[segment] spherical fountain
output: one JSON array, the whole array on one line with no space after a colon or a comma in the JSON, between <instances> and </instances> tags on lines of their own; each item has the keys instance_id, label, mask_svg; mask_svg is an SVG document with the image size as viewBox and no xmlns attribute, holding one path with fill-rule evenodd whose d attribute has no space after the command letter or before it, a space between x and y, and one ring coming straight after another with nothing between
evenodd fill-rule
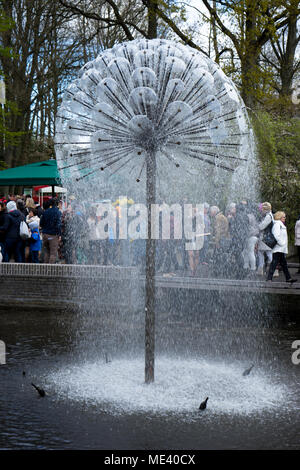
<instances>
[{"instance_id":1,"label":"spherical fountain","mask_svg":"<svg viewBox=\"0 0 300 470\"><path fill-rule=\"evenodd\" d=\"M226 186L234 197L255 195L255 183L245 187L245 179L254 173L256 168L252 131L245 106L234 84L211 59L189 47L173 41L140 39L118 45L105 51L82 68L77 79L66 88L56 121L55 149L59 168L64 185L83 195L86 187L101 188L102 196L116 184L120 194L138 194L147 202L148 214L162 188L175 198L179 191L197 185L203 198L212 194L220 194ZM68 380L67 390L73 390L77 397L92 397L115 404L130 403L129 408L186 411L193 403L218 389L215 409L245 411L271 406L282 399L284 393L280 387L275 390L270 380L254 372L252 386L241 377L241 366L214 364L193 360L184 362L161 358L157 361L159 381L148 388L139 383L140 361L113 361L110 365L91 363L83 372L83 366L54 375L53 381L62 385ZM154 382L155 330L155 240L148 236L146 249L145 350L145 383ZM148 216L148 234L151 234L151 218ZM199 372L202 378L200 386L197 376ZM260 400L255 395L255 390L259 390ZM182 380L186 384L180 391ZM97 374L101 379L94 381ZM237 394L241 401L237 404ZM80 377L84 379L81 387Z\"/></svg>"},{"instance_id":2,"label":"spherical fountain","mask_svg":"<svg viewBox=\"0 0 300 470\"><path fill-rule=\"evenodd\" d=\"M56 152L62 176L67 180L80 181L94 175L100 183L117 174L124 176L128 191L128 183L146 182L148 161L150 170L163 180L173 174L173 169L178 167L179 179L189 182L188 171L198 169L198 178L206 174L210 167L214 173L218 168L232 174L238 165L253 161L252 133L245 107L234 84L213 61L194 49L172 41L158 40L138 40L118 45L100 55L93 61L88 63L80 70L79 78L66 88L56 122Z\"/></svg>"}]
</instances>

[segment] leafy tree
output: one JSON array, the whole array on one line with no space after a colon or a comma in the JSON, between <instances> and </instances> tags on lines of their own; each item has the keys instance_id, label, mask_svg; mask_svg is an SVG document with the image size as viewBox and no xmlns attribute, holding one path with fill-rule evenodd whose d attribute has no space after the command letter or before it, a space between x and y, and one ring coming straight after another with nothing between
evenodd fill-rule
<instances>
[{"instance_id":1,"label":"leafy tree","mask_svg":"<svg viewBox=\"0 0 300 470\"><path fill-rule=\"evenodd\" d=\"M257 150L261 172L260 173L260 186L263 199L271 202L274 210L283 210L287 212L288 218L288 227L293 237L293 230L294 224L299 215L300 200L300 121L297 117L290 118L277 116L265 111L260 111L253 116L253 124L255 131L257 142Z\"/></svg>"},{"instance_id":2,"label":"leafy tree","mask_svg":"<svg viewBox=\"0 0 300 470\"><path fill-rule=\"evenodd\" d=\"M224 0L216 0L213 5L207 0L202 0L215 23L222 33L230 39L237 53L240 63L241 94L247 106L254 109L258 100L262 100L265 93L264 87L261 87L261 82L264 82L266 77L262 75L262 71L260 65L260 57L263 47L272 40L276 41L277 36L283 28L287 26L291 18L291 4L285 0L238 0L233 2ZM300 11L297 0L297 4L293 9L293 15L298 17ZM232 27L227 24L231 19Z\"/></svg>"},{"instance_id":3,"label":"leafy tree","mask_svg":"<svg viewBox=\"0 0 300 470\"><path fill-rule=\"evenodd\" d=\"M5 146L15 146L19 145L20 139L22 133L13 131L7 127L7 123L13 118L19 114L18 107L14 102L6 100L5 103L1 103L0 126L0 143L1 141L0 148L0 168L3 169L7 167L4 159ZM14 25L14 23L11 18L6 15L4 10L0 8L0 35L9 32ZM11 48L0 43L0 58L9 58L13 56L13 52ZM6 78L2 68L0 68L0 77L2 80L3 86L5 87Z\"/></svg>"}]
</instances>

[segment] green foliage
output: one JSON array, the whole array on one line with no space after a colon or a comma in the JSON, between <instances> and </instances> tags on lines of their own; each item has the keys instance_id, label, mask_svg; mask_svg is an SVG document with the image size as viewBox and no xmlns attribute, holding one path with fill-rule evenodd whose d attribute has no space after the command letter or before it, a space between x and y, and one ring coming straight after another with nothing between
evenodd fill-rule
<instances>
[{"instance_id":1,"label":"green foliage","mask_svg":"<svg viewBox=\"0 0 300 470\"><path fill-rule=\"evenodd\" d=\"M289 232L293 240L293 229L300 212L300 119L296 117L289 118L273 115L265 111L260 111L252 117L253 126L255 131L258 155L261 172L261 191L263 199L272 203L273 211L282 210L287 213L287 221Z\"/></svg>"},{"instance_id":2,"label":"green foliage","mask_svg":"<svg viewBox=\"0 0 300 470\"><path fill-rule=\"evenodd\" d=\"M12 117L20 114L16 104L12 102L7 101L5 105L0 112L0 132L2 148L9 146L15 146L15 147L19 146L21 142L21 137L26 133L19 131L11 131L8 127L7 123L9 123Z\"/></svg>"},{"instance_id":3,"label":"green foliage","mask_svg":"<svg viewBox=\"0 0 300 470\"><path fill-rule=\"evenodd\" d=\"M14 22L11 17L6 16L4 10L0 8L0 33L2 33L6 31L8 31L14 26ZM13 53L12 49L9 47L3 47L0 43L0 55L4 57L11 57Z\"/></svg>"},{"instance_id":4,"label":"green foliage","mask_svg":"<svg viewBox=\"0 0 300 470\"><path fill-rule=\"evenodd\" d=\"M3 9L0 8L0 32L6 31L10 29L14 26L14 22L12 18L8 17L5 13Z\"/></svg>"},{"instance_id":5,"label":"green foliage","mask_svg":"<svg viewBox=\"0 0 300 470\"><path fill-rule=\"evenodd\" d=\"M47 160L55 157L54 146L53 139L50 138L42 140L32 137L28 151L28 155L26 161L28 163L33 163L39 161Z\"/></svg>"},{"instance_id":6,"label":"green foliage","mask_svg":"<svg viewBox=\"0 0 300 470\"><path fill-rule=\"evenodd\" d=\"M11 124L20 113L17 103L16 103L7 99L5 105L1 106L0 117L0 151L4 160L0 160L0 168L2 169L6 167L5 158L5 149L12 146L17 148L21 143L21 139L25 132L14 130ZM15 24L13 20L5 14L4 10L0 9L0 33L4 33L13 28ZM0 43L0 59L4 58L15 57L16 56L11 47L3 47ZM0 76L6 80L5 75L0 67Z\"/></svg>"},{"instance_id":7,"label":"green foliage","mask_svg":"<svg viewBox=\"0 0 300 470\"><path fill-rule=\"evenodd\" d=\"M0 171L6 169L7 169L7 167L6 163L2 160L0 160Z\"/></svg>"}]
</instances>

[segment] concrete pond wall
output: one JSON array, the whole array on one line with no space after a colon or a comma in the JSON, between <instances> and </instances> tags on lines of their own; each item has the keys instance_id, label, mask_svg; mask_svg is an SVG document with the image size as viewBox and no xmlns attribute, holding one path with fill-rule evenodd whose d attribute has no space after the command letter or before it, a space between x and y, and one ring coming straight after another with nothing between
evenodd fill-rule
<instances>
[{"instance_id":1,"label":"concrete pond wall","mask_svg":"<svg viewBox=\"0 0 300 470\"><path fill-rule=\"evenodd\" d=\"M30 309L34 308L57 309L76 308L84 305L92 307L96 302L103 307L119 309L130 309L137 303L138 289L137 280L138 276L137 269L133 267L124 267L46 264L0 263L0 310L18 308Z\"/></svg>"}]
</instances>

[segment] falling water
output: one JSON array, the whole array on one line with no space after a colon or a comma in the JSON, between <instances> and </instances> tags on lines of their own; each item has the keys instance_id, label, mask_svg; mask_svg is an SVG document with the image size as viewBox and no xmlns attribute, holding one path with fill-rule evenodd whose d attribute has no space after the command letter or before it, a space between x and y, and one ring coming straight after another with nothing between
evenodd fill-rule
<instances>
[{"instance_id":1,"label":"falling water","mask_svg":"<svg viewBox=\"0 0 300 470\"><path fill-rule=\"evenodd\" d=\"M106 195L117 186L120 195L132 193L140 198L139 202L145 201L146 157L149 152L155 153L157 161L158 196L168 194L169 199L177 200L182 195L199 198L198 203L215 196L229 184L236 168L255 167L255 159L252 132L245 106L234 84L212 60L187 46L165 40L137 40L119 45L106 51L82 68L77 79L66 89L57 115L55 145L57 158L63 181L81 196L87 187L98 187L98 193ZM243 180L237 179L235 186L242 186L244 196L254 197L256 187L245 187L245 170L238 171L243 175ZM79 184L84 179L85 185Z\"/></svg>"},{"instance_id":2,"label":"falling water","mask_svg":"<svg viewBox=\"0 0 300 470\"><path fill-rule=\"evenodd\" d=\"M243 198L255 200L258 194L256 183L256 162L253 134L245 106L234 84L211 59L189 47L172 41L142 39L118 45L105 51L82 68L77 79L66 89L57 115L55 145L58 164L64 185L81 201L96 201L124 194L146 204L147 178L149 171L149 154L155 160L156 198L170 202L181 202L184 198L190 202L221 201L229 202ZM198 339L200 343L207 333L202 329L188 333L178 330L166 344L176 346L163 351L166 355L157 359L157 381L148 388L143 385L142 360L129 353L120 359L122 351L114 346L115 357L109 364L102 359L90 360L49 376L59 389L73 398L99 401L123 409L184 411L197 404L198 399L210 394L216 403L215 410L247 412L271 406L283 399L283 389L257 368L249 378L242 377L242 360L246 362L246 356L237 354L236 363L219 361L221 352L232 352L230 347L236 332L222 336L223 349L218 341L214 344L215 358L209 353L206 361L204 349L195 354L192 346ZM238 298L225 293L219 302L212 290L201 298L195 298L197 308L208 316L212 310L218 311L215 321L225 329L232 316L258 316L261 310L249 300L247 310L241 311L241 303L237 305ZM129 341L135 344L132 333L140 334L139 324L144 321L141 315L131 328L130 315L123 325L130 330ZM176 349L186 339L184 359ZM232 309L231 315L223 315L227 308ZM243 348L244 336L237 347ZM260 396L259 401L255 393L258 389ZM170 329L167 321L163 328ZM101 299L97 308L101 311Z\"/></svg>"}]
</instances>

